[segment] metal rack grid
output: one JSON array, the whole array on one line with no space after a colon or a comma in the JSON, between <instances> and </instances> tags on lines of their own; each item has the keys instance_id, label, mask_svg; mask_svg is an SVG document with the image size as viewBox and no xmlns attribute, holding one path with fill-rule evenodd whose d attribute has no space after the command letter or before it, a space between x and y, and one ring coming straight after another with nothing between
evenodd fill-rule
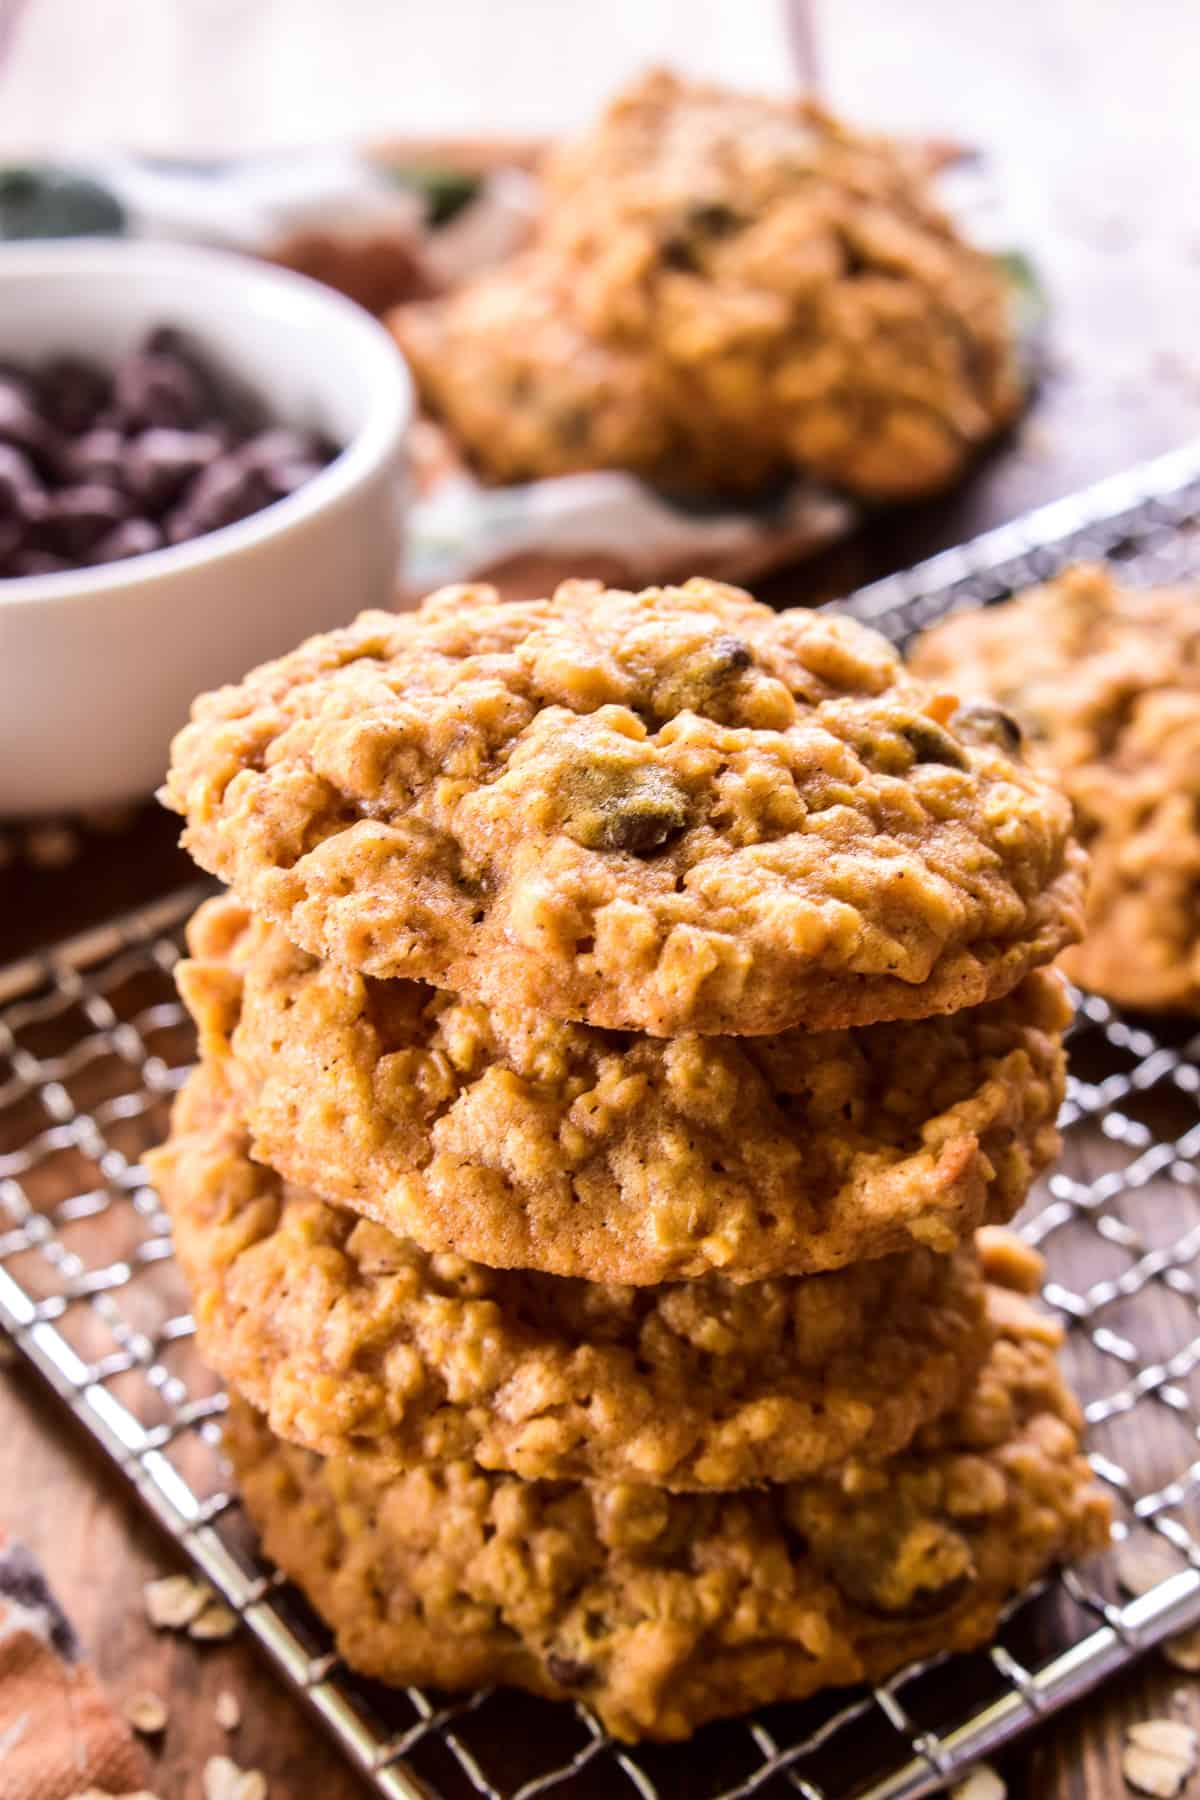
<instances>
[{"instance_id":1,"label":"metal rack grid","mask_svg":"<svg viewBox=\"0 0 1200 1800\"><path fill-rule=\"evenodd\" d=\"M808 1800L914 1800L1117 1670L1162 1637L1200 1621L1200 1029L1121 1015L1098 1000L1085 1001L1074 1036L1062 1159L1025 1214L1026 1231L1048 1258L1047 1300L1068 1326L1067 1365L1086 1403L1093 1465L1116 1498L1119 1542L1113 1551L1052 1579L1012 1608L991 1650L905 1670L886 1684L707 1728L689 1746L624 1748L608 1739L585 1710L492 1691L449 1702L416 1689L393 1693L349 1675L302 1598L259 1558L238 1504L227 1494L218 1438L224 1395L199 1362L164 1215L139 1166L144 1150L163 1135L169 1103L194 1049L170 976L197 888L0 972L0 1324L133 1485L148 1509L224 1596L379 1794L409 1800L531 1800L544 1794L579 1800L733 1800L786 1795ZM846 608L899 639L953 608L990 602L1080 556L1112 556L1134 583L1200 576L1200 445L1058 504L853 596ZM1155 1551L1155 1585L1125 1598L1117 1574L1139 1544Z\"/></svg>"}]
</instances>

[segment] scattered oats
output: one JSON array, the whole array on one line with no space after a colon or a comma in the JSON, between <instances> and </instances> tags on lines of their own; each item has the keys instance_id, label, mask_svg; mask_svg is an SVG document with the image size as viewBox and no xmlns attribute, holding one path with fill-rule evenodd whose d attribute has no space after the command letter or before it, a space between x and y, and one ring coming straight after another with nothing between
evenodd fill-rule
<instances>
[{"instance_id":1,"label":"scattered oats","mask_svg":"<svg viewBox=\"0 0 1200 1800\"><path fill-rule=\"evenodd\" d=\"M198 1581L187 1575L172 1575L148 1582L143 1590L147 1616L156 1629L182 1629L192 1623L215 1599L212 1589L205 1583Z\"/></svg>"},{"instance_id":2,"label":"scattered oats","mask_svg":"<svg viewBox=\"0 0 1200 1800\"><path fill-rule=\"evenodd\" d=\"M1149 1539L1142 1537L1122 1545L1116 1556L1117 1578L1122 1588L1131 1595L1140 1596L1148 1592L1160 1582L1178 1574L1182 1565L1180 1554L1173 1552L1164 1540L1157 1538Z\"/></svg>"},{"instance_id":3,"label":"scattered oats","mask_svg":"<svg viewBox=\"0 0 1200 1800\"><path fill-rule=\"evenodd\" d=\"M267 1782L259 1770L242 1771L228 1756L218 1755L210 1758L204 1766L204 1800L266 1800Z\"/></svg>"},{"instance_id":4,"label":"scattered oats","mask_svg":"<svg viewBox=\"0 0 1200 1800\"><path fill-rule=\"evenodd\" d=\"M1137 1723L1129 1727L1122 1765L1126 1782L1139 1793L1151 1796L1156 1800L1171 1800L1180 1793L1196 1765L1197 1740L1195 1731L1188 1725L1167 1718Z\"/></svg>"},{"instance_id":5,"label":"scattered oats","mask_svg":"<svg viewBox=\"0 0 1200 1800\"><path fill-rule=\"evenodd\" d=\"M240 1705L235 1694L228 1690L223 1690L218 1694L215 1706L215 1718L219 1726L226 1731L232 1732L237 1729L240 1723Z\"/></svg>"},{"instance_id":6,"label":"scattered oats","mask_svg":"<svg viewBox=\"0 0 1200 1800\"><path fill-rule=\"evenodd\" d=\"M168 1718L166 1706L160 1696L151 1692L144 1692L133 1697L124 1708L125 1718L135 1731L144 1735L157 1735L165 1730Z\"/></svg>"},{"instance_id":7,"label":"scattered oats","mask_svg":"<svg viewBox=\"0 0 1200 1800\"><path fill-rule=\"evenodd\" d=\"M1162 1654L1171 1665L1187 1672L1200 1672L1200 1626L1166 1640L1162 1647Z\"/></svg>"},{"instance_id":8,"label":"scattered oats","mask_svg":"<svg viewBox=\"0 0 1200 1800\"><path fill-rule=\"evenodd\" d=\"M190 1623L188 1627L189 1636L195 1640L206 1641L224 1640L232 1636L238 1627L238 1615L222 1602L213 1598Z\"/></svg>"},{"instance_id":9,"label":"scattered oats","mask_svg":"<svg viewBox=\"0 0 1200 1800\"><path fill-rule=\"evenodd\" d=\"M39 868L50 870L61 869L74 860L79 853L80 846L77 834L67 826L55 824L47 824L30 829L26 837L26 854L30 863Z\"/></svg>"},{"instance_id":10,"label":"scattered oats","mask_svg":"<svg viewBox=\"0 0 1200 1800\"><path fill-rule=\"evenodd\" d=\"M950 1800L1006 1800L1007 1788L999 1775L990 1765L983 1763L971 1770L965 1779L951 1790Z\"/></svg>"}]
</instances>

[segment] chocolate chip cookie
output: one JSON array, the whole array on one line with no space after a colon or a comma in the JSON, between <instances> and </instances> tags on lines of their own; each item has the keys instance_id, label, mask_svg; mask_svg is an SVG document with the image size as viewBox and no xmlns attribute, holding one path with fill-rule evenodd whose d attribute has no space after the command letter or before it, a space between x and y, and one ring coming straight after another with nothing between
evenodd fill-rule
<instances>
[{"instance_id":1,"label":"chocolate chip cookie","mask_svg":"<svg viewBox=\"0 0 1200 1800\"><path fill-rule=\"evenodd\" d=\"M365 1456L390 1471L465 1458L528 1478L624 1479L679 1489L725 1488L810 1477L857 1457L876 1460L904 1447L921 1425L954 1401L987 1351L982 1284L973 1248L947 1258L921 1249L830 1275L737 1286L720 1277L653 1288L615 1287L522 1272L499 1273L453 1256L435 1256L253 1163L235 1101L219 1071L200 1068L178 1099L171 1142L152 1157L152 1173L169 1212L205 1358L286 1437L322 1453Z\"/></svg>"},{"instance_id":2,"label":"chocolate chip cookie","mask_svg":"<svg viewBox=\"0 0 1200 1800\"><path fill-rule=\"evenodd\" d=\"M611 465L630 468L663 485L712 491L752 489L796 467L861 495L892 498L929 493L957 478L978 448L1014 416L1023 398L1008 282L996 260L967 244L933 199L930 158L918 149L850 129L814 103L764 99L656 72L618 96L592 131L551 158L534 246L513 264L485 272L446 298L397 310L390 322L413 367L423 398L486 475L503 481Z\"/></svg>"},{"instance_id":3,"label":"chocolate chip cookie","mask_svg":"<svg viewBox=\"0 0 1200 1800\"><path fill-rule=\"evenodd\" d=\"M851 1463L835 1478L734 1494L677 1496L647 1485L528 1482L461 1462L389 1478L364 1459L322 1459L274 1440L260 1416L236 1404L227 1425L227 1443L244 1498L269 1554L305 1591L336 1632L340 1651L351 1665L382 1680L457 1689L498 1682L585 1701L619 1738L683 1738L707 1719L887 1674L913 1658L985 1643L1007 1601L1052 1562L1098 1549L1107 1539L1109 1510L1078 1450L1079 1413L1055 1366L1054 1331L1018 1293L1000 1289L991 1359L958 1409L924 1431L912 1449L881 1466Z\"/></svg>"},{"instance_id":4,"label":"chocolate chip cookie","mask_svg":"<svg viewBox=\"0 0 1200 1800\"><path fill-rule=\"evenodd\" d=\"M198 701L177 740L164 800L187 818L186 847L306 950L378 977L417 977L476 1000L663 1035L831 1028L952 1011L1005 993L1079 934L1079 854L1069 841L1070 807L1052 783L967 717L951 718L953 700L909 675L884 639L849 620L799 609L778 615L721 583L696 580L635 595L569 581L551 599L505 603L487 586L447 588L412 615L368 614Z\"/></svg>"},{"instance_id":5,"label":"chocolate chip cookie","mask_svg":"<svg viewBox=\"0 0 1200 1800\"><path fill-rule=\"evenodd\" d=\"M1002 605L957 616L924 636L914 656L919 670L971 697L988 696L1028 733L1035 754L1058 774L1075 807L1079 836L1092 854L1085 941L1064 957L1064 968L1082 985L1129 1006L1194 1010L1200 1007L1200 593L1186 589L1135 590L1124 588L1103 568L1079 567Z\"/></svg>"},{"instance_id":6,"label":"chocolate chip cookie","mask_svg":"<svg viewBox=\"0 0 1200 1800\"><path fill-rule=\"evenodd\" d=\"M1061 1034L1070 1016L1060 978L1039 970L1004 1000L934 1020L760 1038L655 1038L558 1023L530 1010L460 1000L420 983L372 980L310 957L228 897L203 906L189 932L194 959L179 970L181 991L199 1023L204 1056L227 1070L250 1125L255 1154L285 1175L437 1252L453 1252L480 1262L606 1282L649 1283L721 1272L738 1281L814 1272L920 1245L948 1253L979 1223L1008 1221L1059 1144L1054 1124L1065 1086Z\"/></svg>"}]
</instances>

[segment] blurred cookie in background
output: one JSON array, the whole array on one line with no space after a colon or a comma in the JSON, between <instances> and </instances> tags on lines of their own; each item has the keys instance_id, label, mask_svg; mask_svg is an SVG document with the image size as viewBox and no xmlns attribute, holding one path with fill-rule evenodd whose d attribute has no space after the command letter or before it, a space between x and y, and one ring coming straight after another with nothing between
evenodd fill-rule
<instances>
[{"instance_id":1,"label":"blurred cookie in background","mask_svg":"<svg viewBox=\"0 0 1200 1800\"><path fill-rule=\"evenodd\" d=\"M1087 936L1064 955L1063 965L1076 982L1120 1004L1153 1009L1195 1010L1200 1004L1200 592L1187 588L1128 589L1102 567L1080 566L1001 605L955 616L919 639L911 659L921 675L953 686L967 705L985 696L1006 711L993 715L994 730L1027 733L1032 754L1054 767L1075 807L1078 834L1092 855Z\"/></svg>"},{"instance_id":2,"label":"blurred cookie in background","mask_svg":"<svg viewBox=\"0 0 1200 1800\"><path fill-rule=\"evenodd\" d=\"M934 199L932 151L853 131L813 102L759 99L655 71L616 97L594 130L549 156L533 247L518 266L486 271L441 301L396 310L390 322L415 371L423 398L491 479L533 478L583 467L629 467L664 487L707 493L750 491L799 470L868 499L910 498L944 489L1018 412L1022 399L1012 284L1000 261L966 242ZM579 402L577 365L590 360L635 372L641 428L616 434L601 429ZM532 442L529 400L540 428Z\"/></svg>"}]
</instances>

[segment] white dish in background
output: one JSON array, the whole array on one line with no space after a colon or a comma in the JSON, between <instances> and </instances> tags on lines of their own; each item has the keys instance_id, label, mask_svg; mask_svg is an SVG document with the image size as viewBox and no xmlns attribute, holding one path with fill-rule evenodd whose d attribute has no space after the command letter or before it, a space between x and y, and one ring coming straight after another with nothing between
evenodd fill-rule
<instances>
[{"instance_id":1,"label":"white dish in background","mask_svg":"<svg viewBox=\"0 0 1200 1800\"><path fill-rule=\"evenodd\" d=\"M197 692L241 676L250 666L373 605L393 605L401 536L403 461L414 401L406 367L385 330L352 302L306 278L230 253L113 239L0 245L0 361L23 365L66 351L111 365L157 325L174 325L194 336L215 365L260 394L273 422L321 430L345 447L332 463L295 493L252 516L192 541L102 567L0 581L0 816L24 816L110 806L150 793L162 778L170 740Z\"/></svg>"}]
</instances>

